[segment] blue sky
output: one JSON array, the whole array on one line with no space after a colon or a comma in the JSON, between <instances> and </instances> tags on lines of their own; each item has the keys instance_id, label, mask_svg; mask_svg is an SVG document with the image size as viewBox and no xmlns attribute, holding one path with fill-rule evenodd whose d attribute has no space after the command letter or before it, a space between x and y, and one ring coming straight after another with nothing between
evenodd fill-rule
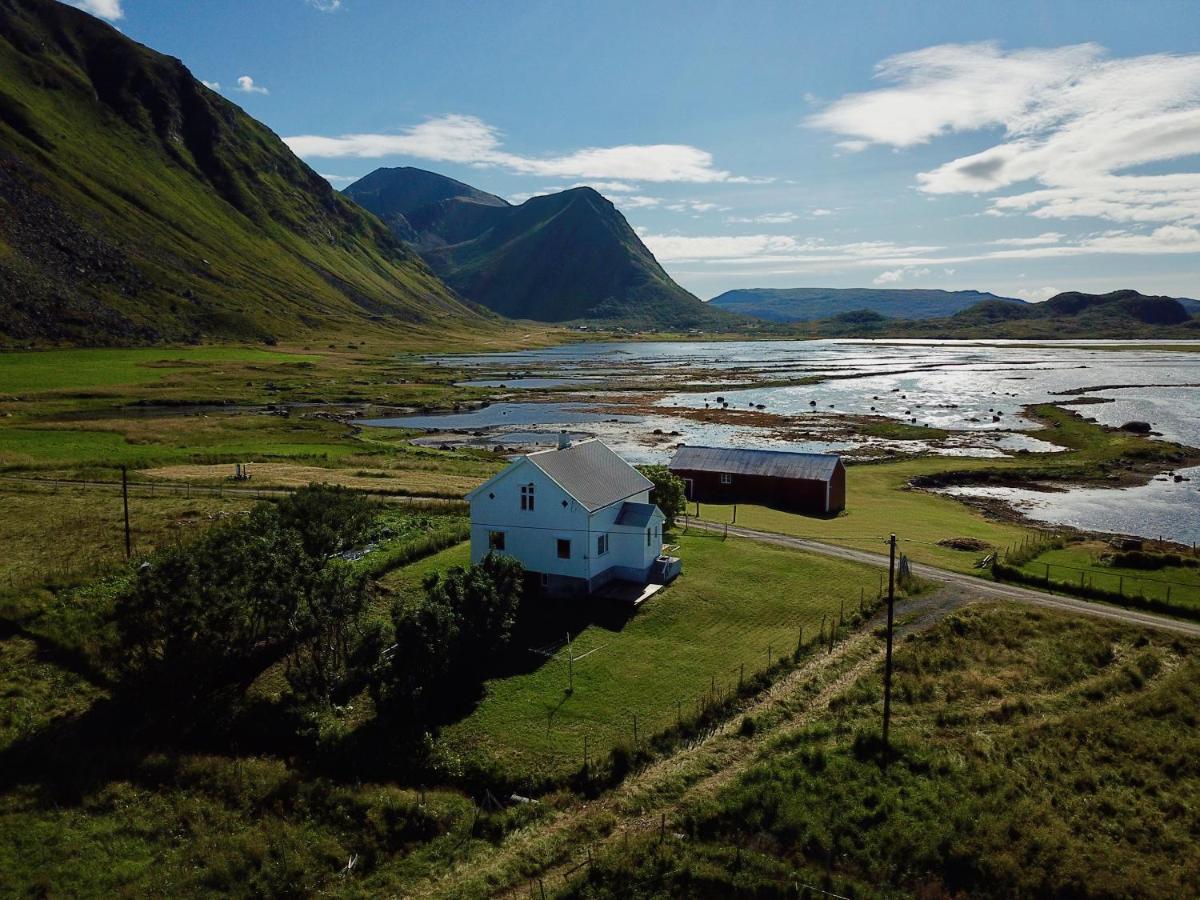
<instances>
[{"instance_id":1,"label":"blue sky","mask_svg":"<svg viewBox=\"0 0 1200 900\"><path fill-rule=\"evenodd\" d=\"M736 287L839 286L973 288L1038 300L1060 290L1134 287L1147 292L1200 297L1200 7L1192 2L877 2L873 3L461 2L418 3L402 0L78 0L136 39L173 56L270 127L338 188L380 166L411 165L438 171L515 201L586 182L613 200L676 279L703 298Z\"/></svg>"}]
</instances>

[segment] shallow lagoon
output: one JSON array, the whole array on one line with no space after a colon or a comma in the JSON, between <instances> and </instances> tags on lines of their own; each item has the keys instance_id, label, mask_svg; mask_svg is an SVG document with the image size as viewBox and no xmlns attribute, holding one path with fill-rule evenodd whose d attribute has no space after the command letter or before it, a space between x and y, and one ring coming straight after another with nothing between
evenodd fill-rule
<instances>
[{"instance_id":1,"label":"shallow lagoon","mask_svg":"<svg viewBox=\"0 0 1200 900\"><path fill-rule=\"evenodd\" d=\"M863 447L863 442L839 440L782 440L767 427L695 422L672 412L672 408L758 410L793 424L816 415L877 415L954 432L934 452L960 456L1002 456L1019 451L1048 452L1058 449L1040 438L1037 424L1021 417L1021 406L1049 402L1069 405L1081 414L1113 427L1134 420L1146 421L1165 438L1200 447L1200 353L1166 351L1152 342L1082 341L1078 342L828 340L822 341L646 342L583 343L528 351L439 357L435 362L471 372L470 384L508 388L517 399L524 390L577 387L587 401L527 403L499 403L473 412L402 417L364 422L469 435L468 444L548 444L559 427L601 437L633 462L664 462L679 443L840 452ZM1200 477L1188 483L1161 482L1119 491L1091 488L1048 493L1000 488L960 488L961 493L1009 500L1034 520L1102 531L1200 541ZM656 414L619 415L624 398L654 396ZM929 449L920 441L889 445L903 453Z\"/></svg>"},{"instance_id":2,"label":"shallow lagoon","mask_svg":"<svg viewBox=\"0 0 1200 900\"><path fill-rule=\"evenodd\" d=\"M951 496L983 498L1004 500L1032 520L1054 525L1067 525L1084 530L1156 538L1162 536L1187 544L1200 543L1200 467L1176 472L1190 480L1178 482L1168 475L1160 476L1145 485L1121 489L1075 488L1061 492L1047 492L1005 487L970 486L946 488L940 492Z\"/></svg>"}]
</instances>

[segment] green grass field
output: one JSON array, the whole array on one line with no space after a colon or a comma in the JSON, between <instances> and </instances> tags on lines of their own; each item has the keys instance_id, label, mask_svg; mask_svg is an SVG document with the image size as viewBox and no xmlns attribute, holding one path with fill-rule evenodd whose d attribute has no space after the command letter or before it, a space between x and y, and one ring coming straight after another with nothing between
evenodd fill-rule
<instances>
[{"instance_id":1,"label":"green grass field","mask_svg":"<svg viewBox=\"0 0 1200 900\"><path fill-rule=\"evenodd\" d=\"M1115 566L1101 562L1101 556L1112 549L1099 542L1088 542L1045 551L1019 567L1034 577L1048 577L1068 592L1080 583L1081 576L1086 584L1100 589L1174 603L1200 609L1200 566L1166 566L1160 569L1149 570Z\"/></svg>"},{"instance_id":2,"label":"green grass field","mask_svg":"<svg viewBox=\"0 0 1200 900\"><path fill-rule=\"evenodd\" d=\"M774 661L795 652L802 628L805 643L815 642L824 616L831 624L844 610L847 617L857 608L861 590L869 600L876 597L880 573L873 568L736 539L691 535L679 539L685 574L630 616L600 611L596 622L571 635L574 663L574 691L568 695L568 671L564 656L550 660L522 646L514 648L514 674L488 682L485 698L471 714L442 732L444 748L461 755L480 754L497 761L508 774L541 778L565 775L581 767L585 735L594 759L617 744L633 744L633 715L638 717L638 742L676 724L677 713L687 718L715 686L721 696L736 686L743 667L746 679L767 667L769 649ZM468 561L465 544L400 571L387 583L412 597L426 573ZM564 644L566 633L547 637Z\"/></svg>"},{"instance_id":3,"label":"green grass field","mask_svg":"<svg viewBox=\"0 0 1200 900\"><path fill-rule=\"evenodd\" d=\"M205 346L182 348L77 349L0 353L0 394L11 393L15 394L72 391L90 391L157 382L196 370L218 371L221 365L251 363L263 365L316 362L320 356L280 352L248 347L228 346Z\"/></svg>"},{"instance_id":4,"label":"green grass field","mask_svg":"<svg viewBox=\"0 0 1200 900\"><path fill-rule=\"evenodd\" d=\"M1032 529L989 519L952 498L907 488L908 481L916 476L944 470L949 465L945 459L924 458L902 462L851 466L847 468L847 504L845 512L833 518L805 516L762 507L738 505L736 524L748 528L797 536L877 552L886 552L886 537L894 531L900 538L899 551L918 561L958 571L970 571L983 553L950 549L936 545L942 539L960 537L976 538L998 548L1019 543ZM701 504L701 519L725 524L733 520L732 506ZM954 461L955 468L975 467L977 461Z\"/></svg>"}]
</instances>

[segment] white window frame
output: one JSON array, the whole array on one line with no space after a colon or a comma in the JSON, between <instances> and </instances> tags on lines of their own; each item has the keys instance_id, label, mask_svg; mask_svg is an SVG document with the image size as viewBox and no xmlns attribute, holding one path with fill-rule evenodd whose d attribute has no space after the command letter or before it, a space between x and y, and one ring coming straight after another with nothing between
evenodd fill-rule
<instances>
[{"instance_id":1,"label":"white window frame","mask_svg":"<svg viewBox=\"0 0 1200 900\"><path fill-rule=\"evenodd\" d=\"M727 472L721 472L720 475L720 484L724 485L728 485L732 484L732 474Z\"/></svg>"},{"instance_id":2,"label":"white window frame","mask_svg":"<svg viewBox=\"0 0 1200 900\"><path fill-rule=\"evenodd\" d=\"M535 485L532 483L521 485L520 492L520 507L522 511L535 511Z\"/></svg>"},{"instance_id":3,"label":"white window frame","mask_svg":"<svg viewBox=\"0 0 1200 900\"><path fill-rule=\"evenodd\" d=\"M597 556L603 556L608 554L609 550L609 536L606 532L598 535L597 540Z\"/></svg>"}]
</instances>

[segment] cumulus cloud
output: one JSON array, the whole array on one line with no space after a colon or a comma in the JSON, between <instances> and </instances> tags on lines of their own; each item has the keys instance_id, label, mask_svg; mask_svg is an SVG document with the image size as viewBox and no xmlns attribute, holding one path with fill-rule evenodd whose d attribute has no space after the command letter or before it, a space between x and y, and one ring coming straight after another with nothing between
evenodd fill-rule
<instances>
[{"instance_id":1,"label":"cumulus cloud","mask_svg":"<svg viewBox=\"0 0 1200 900\"><path fill-rule=\"evenodd\" d=\"M321 177L334 184L347 184L358 180L362 176L348 176L342 175L321 173Z\"/></svg>"},{"instance_id":2,"label":"cumulus cloud","mask_svg":"<svg viewBox=\"0 0 1200 900\"><path fill-rule=\"evenodd\" d=\"M68 0L68 4L98 17L113 21L123 18L124 14L120 0Z\"/></svg>"},{"instance_id":3,"label":"cumulus cloud","mask_svg":"<svg viewBox=\"0 0 1200 900\"><path fill-rule=\"evenodd\" d=\"M898 283L908 278L922 278L931 274L931 270L927 267L919 268L900 268L888 271L884 271L873 279L873 284L880 285Z\"/></svg>"},{"instance_id":4,"label":"cumulus cloud","mask_svg":"<svg viewBox=\"0 0 1200 900\"><path fill-rule=\"evenodd\" d=\"M306 0L307 4L320 11L325 12L334 12L342 8L342 0Z\"/></svg>"},{"instance_id":5,"label":"cumulus cloud","mask_svg":"<svg viewBox=\"0 0 1200 900\"><path fill-rule=\"evenodd\" d=\"M268 89L257 84L251 76L247 75L243 75L237 78L237 90L244 93L259 94L265 95L269 93Z\"/></svg>"},{"instance_id":6,"label":"cumulus cloud","mask_svg":"<svg viewBox=\"0 0 1200 900\"><path fill-rule=\"evenodd\" d=\"M1102 46L1085 44L1046 49L1005 51L993 43L936 46L886 59L877 68L876 77L887 86L841 98L807 120L809 124L841 136L843 152L880 144L900 149L927 143L949 133L1001 130L1001 141L979 152L954 159L916 176L921 190L931 194L990 193L1031 183L1035 187L992 199L989 212L1020 213L1043 219L1094 217L1129 223L1200 225L1200 173L1186 170L1183 159L1200 154L1200 53L1112 58ZM1135 171L1153 165L1153 172Z\"/></svg>"},{"instance_id":7,"label":"cumulus cloud","mask_svg":"<svg viewBox=\"0 0 1200 900\"><path fill-rule=\"evenodd\" d=\"M1043 286L1036 288L1026 288L1021 291L1023 298L1031 302L1042 302L1062 292L1058 288L1051 286Z\"/></svg>"},{"instance_id":8,"label":"cumulus cloud","mask_svg":"<svg viewBox=\"0 0 1200 900\"><path fill-rule=\"evenodd\" d=\"M221 86L219 82L213 81L208 81L202 79L201 82L204 86L214 91L219 91Z\"/></svg>"},{"instance_id":9,"label":"cumulus cloud","mask_svg":"<svg viewBox=\"0 0 1200 900\"><path fill-rule=\"evenodd\" d=\"M394 155L504 169L514 173L553 178L598 179L621 181L710 183L721 182L755 182L761 180L735 175L716 166L711 154L693 146L678 144L628 145L584 148L556 156L528 156L505 151L500 131L476 116L454 114L437 117L393 134L368 133L337 136L301 135L285 138L292 150L304 158L377 158Z\"/></svg>"}]
</instances>

